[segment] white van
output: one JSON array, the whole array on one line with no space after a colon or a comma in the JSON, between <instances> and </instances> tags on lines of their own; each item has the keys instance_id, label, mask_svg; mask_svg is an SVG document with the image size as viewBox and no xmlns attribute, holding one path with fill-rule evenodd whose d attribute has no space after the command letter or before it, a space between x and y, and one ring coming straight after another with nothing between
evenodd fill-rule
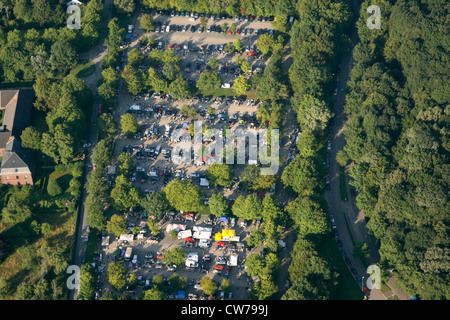
<instances>
[{"instance_id":1,"label":"white van","mask_svg":"<svg viewBox=\"0 0 450 320\"><path fill-rule=\"evenodd\" d=\"M161 147L159 144L155 149L155 154L158 155L159 155L161 148Z\"/></svg>"},{"instance_id":2,"label":"white van","mask_svg":"<svg viewBox=\"0 0 450 320\"><path fill-rule=\"evenodd\" d=\"M133 264L136 264L137 262L137 255L134 255L132 261Z\"/></svg>"}]
</instances>

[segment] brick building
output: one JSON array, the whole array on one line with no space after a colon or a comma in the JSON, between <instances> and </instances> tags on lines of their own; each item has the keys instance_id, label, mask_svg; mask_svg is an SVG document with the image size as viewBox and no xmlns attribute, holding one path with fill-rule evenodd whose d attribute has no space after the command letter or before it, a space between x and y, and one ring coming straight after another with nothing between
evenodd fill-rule
<instances>
[{"instance_id":1,"label":"brick building","mask_svg":"<svg viewBox=\"0 0 450 320\"><path fill-rule=\"evenodd\" d=\"M31 152L21 147L20 136L23 130L31 124L31 118L35 93L30 87L25 89L5 90L0 90L0 109L3 114L3 122L0 128L0 155L2 158L0 170L0 178L2 184L11 185L33 185L33 179L34 164Z\"/></svg>"}]
</instances>

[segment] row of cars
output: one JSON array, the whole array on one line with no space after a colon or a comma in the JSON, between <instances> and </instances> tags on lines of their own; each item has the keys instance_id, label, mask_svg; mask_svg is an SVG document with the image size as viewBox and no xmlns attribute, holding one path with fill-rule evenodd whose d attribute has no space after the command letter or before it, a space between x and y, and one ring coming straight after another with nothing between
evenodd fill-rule
<instances>
[{"instance_id":1,"label":"row of cars","mask_svg":"<svg viewBox=\"0 0 450 320\"><path fill-rule=\"evenodd\" d=\"M159 10L156 12L160 15L166 15L172 17L179 16L196 19L200 18L204 18L209 19L214 21L218 21L228 19L232 19L233 17L229 15L225 14L217 14L199 13L186 11L166 10ZM258 16L258 17L251 15L238 15L234 17L234 21L256 21L261 22L270 21L274 21L274 16L266 17ZM150 14L152 12L149 10L144 10L144 13Z\"/></svg>"},{"instance_id":2,"label":"row of cars","mask_svg":"<svg viewBox=\"0 0 450 320\"><path fill-rule=\"evenodd\" d=\"M180 32L185 32L189 31L192 33L196 32L201 33L205 32L210 33L216 33L220 34L224 33L229 34L233 34L245 36L246 35L259 35L267 33L274 36L274 30L265 28L258 29L248 28L236 28L235 32L231 27L225 27L221 25L210 25L206 27L199 25L178 25L172 24L170 25L165 22L158 21L156 24L155 30L157 33Z\"/></svg>"}]
</instances>

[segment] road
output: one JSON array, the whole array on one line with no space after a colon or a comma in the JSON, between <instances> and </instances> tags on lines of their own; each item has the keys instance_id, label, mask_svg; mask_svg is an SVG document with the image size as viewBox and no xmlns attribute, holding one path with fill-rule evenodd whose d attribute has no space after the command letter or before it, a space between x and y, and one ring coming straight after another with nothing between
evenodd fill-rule
<instances>
[{"instance_id":1,"label":"road","mask_svg":"<svg viewBox=\"0 0 450 320\"><path fill-rule=\"evenodd\" d=\"M102 36L97 45L90 50L80 55L80 59L85 59L91 61L95 66L95 72L89 76L84 78L83 79L91 90L94 100L91 114L87 116L86 142L91 144L91 147L87 148L86 153L86 157L84 165L85 169L82 179L84 183L81 185L85 186L87 181L87 175L93 169L91 158L93 145L94 147L97 139L96 128L94 124L97 116L97 111L96 107L98 103L96 95L97 89L97 82L102 76L102 71L100 64L107 51L104 45L104 40L107 35L107 31ZM87 212L84 204L85 204L87 193L83 186L82 190L81 203L77 217L77 222L74 239L75 237L74 249L72 259L72 264L81 267L85 255L86 243L83 239L88 236L87 227ZM111 10L109 8L111 1L109 0L105 0L105 18L103 22L103 27L107 30L107 26L112 16ZM75 290L69 290L68 297L69 300L77 299Z\"/></svg>"},{"instance_id":2,"label":"road","mask_svg":"<svg viewBox=\"0 0 450 320\"><path fill-rule=\"evenodd\" d=\"M350 78L350 73L352 66L352 57L353 49L357 42L356 26L351 31L349 35L352 45L352 49L343 54L340 61L339 79L338 88L333 109L335 115L331 134L330 169L329 167L330 179L330 190L326 191L325 196L329 206L329 212L335 217L336 227L339 233L339 238L342 242L343 246L342 250L349 259L352 267L356 270L357 276L367 281L369 276L366 271L366 266L358 259L353 257L354 246L350 235L348 232L347 221L355 242L364 242L368 243L371 250L371 254L370 258L365 260L368 266L379 261L379 257L376 248L367 234L367 230L363 212L356 207L355 199L352 197L347 201L342 201L340 194L339 171L339 165L336 160L336 154L343 149L346 143L344 132L344 126L347 119L344 109L346 94L345 90L347 83ZM369 300L384 300L386 299L380 290L371 290ZM357 1L353 1L355 14L358 17L359 5ZM348 167L346 169L346 182L347 191L349 191L349 184Z\"/></svg>"}]
</instances>

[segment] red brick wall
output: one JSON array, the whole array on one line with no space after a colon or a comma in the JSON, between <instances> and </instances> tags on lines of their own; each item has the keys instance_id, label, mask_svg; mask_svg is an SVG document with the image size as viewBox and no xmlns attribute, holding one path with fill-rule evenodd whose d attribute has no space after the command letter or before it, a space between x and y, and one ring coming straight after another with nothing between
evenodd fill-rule
<instances>
[{"instance_id":1,"label":"red brick wall","mask_svg":"<svg viewBox=\"0 0 450 320\"><path fill-rule=\"evenodd\" d=\"M12 174L10 175L6 176L1 176L1 183L5 185L29 185L33 185L33 180L31 174L24 175L22 174Z\"/></svg>"}]
</instances>

